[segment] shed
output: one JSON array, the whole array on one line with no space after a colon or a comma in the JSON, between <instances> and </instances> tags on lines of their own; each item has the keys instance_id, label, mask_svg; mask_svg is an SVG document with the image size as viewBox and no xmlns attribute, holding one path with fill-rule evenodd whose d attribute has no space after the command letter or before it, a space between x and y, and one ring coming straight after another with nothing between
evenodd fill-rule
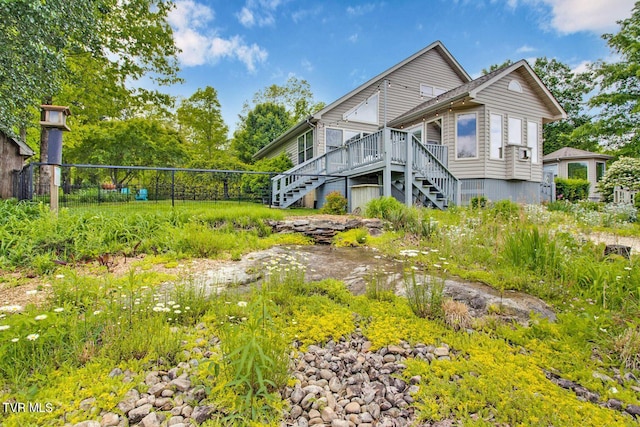
<instances>
[{"instance_id":1,"label":"shed","mask_svg":"<svg viewBox=\"0 0 640 427\"><path fill-rule=\"evenodd\" d=\"M13 182L14 172L22 170L26 159L34 155L34 151L26 144L21 141L10 136L0 130L0 199L5 199L13 197Z\"/></svg>"},{"instance_id":2,"label":"shed","mask_svg":"<svg viewBox=\"0 0 640 427\"><path fill-rule=\"evenodd\" d=\"M584 179L590 181L589 200L601 201L601 195L598 190L597 184L602 178L606 171L606 162L614 157L612 156L569 147L565 147L548 154L543 157L543 166L545 172L553 172L554 176L566 179Z\"/></svg>"}]
</instances>

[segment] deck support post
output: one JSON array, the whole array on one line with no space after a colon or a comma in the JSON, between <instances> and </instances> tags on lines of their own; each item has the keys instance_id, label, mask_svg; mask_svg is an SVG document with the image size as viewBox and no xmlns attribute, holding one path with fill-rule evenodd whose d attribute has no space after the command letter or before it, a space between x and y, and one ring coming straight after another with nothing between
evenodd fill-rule
<instances>
[{"instance_id":1,"label":"deck support post","mask_svg":"<svg viewBox=\"0 0 640 427\"><path fill-rule=\"evenodd\" d=\"M391 166L392 150L391 129L385 127L383 134L384 159L383 180L383 196L387 197L391 197Z\"/></svg>"},{"instance_id":2,"label":"deck support post","mask_svg":"<svg viewBox=\"0 0 640 427\"><path fill-rule=\"evenodd\" d=\"M405 181L405 203L407 207L411 207L413 203L413 196L412 198L413 190L413 137L410 132L405 133L406 144L406 148Z\"/></svg>"}]
</instances>

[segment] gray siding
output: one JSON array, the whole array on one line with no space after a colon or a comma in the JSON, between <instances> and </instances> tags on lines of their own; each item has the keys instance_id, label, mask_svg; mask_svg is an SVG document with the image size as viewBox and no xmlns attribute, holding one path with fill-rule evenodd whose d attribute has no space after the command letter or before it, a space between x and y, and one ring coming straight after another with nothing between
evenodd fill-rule
<instances>
[{"instance_id":1,"label":"gray siding","mask_svg":"<svg viewBox=\"0 0 640 427\"><path fill-rule=\"evenodd\" d=\"M13 172L16 170L21 170L24 165L24 157L20 153L19 147L2 133L0 131L0 198L4 199L13 197Z\"/></svg>"},{"instance_id":2,"label":"gray siding","mask_svg":"<svg viewBox=\"0 0 640 427\"><path fill-rule=\"evenodd\" d=\"M489 148L490 114L501 114L503 118L503 139L506 146L508 139L508 120L510 116L521 119L523 128L522 139L523 146L527 144L528 136L528 122L535 122L538 128L537 163L531 163L527 180L538 182L542 181L542 128L543 118L551 116L550 108L542 102L537 85L526 72L520 69L504 77L480 92L476 99L486 105L486 111L482 122L483 130L482 134L487 136L483 141L484 157L485 161L481 169L484 173L484 177L499 179L511 179L519 174L508 172L508 169L514 165L508 165L509 161L506 157L501 160L490 159ZM510 80L517 80L524 91L520 93L507 90ZM523 179L520 175L517 179Z\"/></svg>"},{"instance_id":3,"label":"gray siding","mask_svg":"<svg viewBox=\"0 0 640 427\"><path fill-rule=\"evenodd\" d=\"M539 183L528 181L513 181L490 179L468 179L460 181L461 195L461 205L468 205L472 198L484 196L490 201L494 202L502 200L509 200L519 203L535 204L540 203L541 188Z\"/></svg>"},{"instance_id":4,"label":"gray siding","mask_svg":"<svg viewBox=\"0 0 640 427\"><path fill-rule=\"evenodd\" d=\"M582 162L587 163L587 178L590 183L589 199L598 201L602 198L597 186L596 163L599 162L605 163L605 172L606 170L606 160L590 158L573 158L569 159L564 159L560 160L558 168L558 176L561 178L568 178L568 163L575 162Z\"/></svg>"},{"instance_id":5,"label":"gray siding","mask_svg":"<svg viewBox=\"0 0 640 427\"><path fill-rule=\"evenodd\" d=\"M387 79L391 82L391 86L386 88L387 94L387 122L424 102L420 95L420 84L426 84L446 90L452 89L464 83L458 74L452 70L438 47L430 50L388 75ZM356 131L375 132L383 125L384 109L384 89L381 84L375 83L323 114L321 119L322 123L317 140L320 154L325 153L325 127L345 129ZM378 108L379 123L376 125L351 121L343 122L343 114L376 93L380 89Z\"/></svg>"}]
</instances>

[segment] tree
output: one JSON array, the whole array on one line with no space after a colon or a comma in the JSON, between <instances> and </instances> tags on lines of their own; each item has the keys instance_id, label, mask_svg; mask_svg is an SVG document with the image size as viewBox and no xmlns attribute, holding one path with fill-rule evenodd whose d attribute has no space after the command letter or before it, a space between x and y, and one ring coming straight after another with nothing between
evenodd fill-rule
<instances>
[{"instance_id":1,"label":"tree","mask_svg":"<svg viewBox=\"0 0 640 427\"><path fill-rule=\"evenodd\" d=\"M232 142L232 149L240 160L246 163L252 163L254 154L278 136L288 129L291 125L290 117L284 106L268 102L259 104L244 117L243 116L238 130L234 134L234 138Z\"/></svg>"},{"instance_id":2,"label":"tree","mask_svg":"<svg viewBox=\"0 0 640 427\"><path fill-rule=\"evenodd\" d=\"M187 99L182 101L180 106L177 111L177 116L181 129L185 135L187 140L194 146L196 153L205 154L210 158L216 149L225 148L227 141L228 128L224 122L220 111L221 106L218 100L217 92L213 87L207 86L206 88L197 90L192 96Z\"/></svg>"},{"instance_id":3,"label":"tree","mask_svg":"<svg viewBox=\"0 0 640 427\"><path fill-rule=\"evenodd\" d=\"M612 202L614 189L617 186L630 190L640 190L640 158L622 157L610 165L601 181L598 184L600 190L605 201Z\"/></svg>"},{"instance_id":4,"label":"tree","mask_svg":"<svg viewBox=\"0 0 640 427\"><path fill-rule=\"evenodd\" d=\"M63 154L66 161L89 164L173 167L181 166L187 157L184 143L178 132L168 127L159 121L142 118L135 118L122 121L103 121L93 125L85 126L81 131L81 142L75 147L71 148ZM110 171L111 182L119 188L129 180L135 172L131 170L119 170L115 169Z\"/></svg>"},{"instance_id":5,"label":"tree","mask_svg":"<svg viewBox=\"0 0 640 427\"><path fill-rule=\"evenodd\" d=\"M314 97L309 84L306 80L300 80L293 76L290 76L285 86L281 86L274 84L255 94L253 100L254 107L260 104L271 103L283 106L290 115L291 124L294 124L311 114L323 108L325 104L321 102L315 102ZM249 105L245 103L244 110L247 111L250 109Z\"/></svg>"},{"instance_id":6,"label":"tree","mask_svg":"<svg viewBox=\"0 0 640 427\"><path fill-rule=\"evenodd\" d=\"M26 118L30 116L24 112L48 99L56 101L63 85L84 89L86 80L94 77L97 70L103 79L101 86L103 97L108 101L114 88L125 88L125 92L142 94L151 92L126 88L126 83L148 76L160 85L177 81L177 50L166 18L172 2L161 0L103 0L99 2L86 1L50 0L45 1L13 0L0 2L0 64L0 125L9 133L26 125ZM61 101L68 101L82 109L85 103L64 97ZM92 61L96 61L88 70L85 66Z\"/></svg>"},{"instance_id":7,"label":"tree","mask_svg":"<svg viewBox=\"0 0 640 427\"><path fill-rule=\"evenodd\" d=\"M636 157L640 156L640 134L638 124L640 120L640 1L634 7L630 18L620 21L620 31L616 34L604 34L603 36L614 53L621 58L615 63L597 62L595 71L600 87L599 93L590 99L590 104L594 107L601 109L596 122L587 129L605 142L611 148L619 150L620 154Z\"/></svg>"},{"instance_id":8,"label":"tree","mask_svg":"<svg viewBox=\"0 0 640 427\"><path fill-rule=\"evenodd\" d=\"M535 72L567 113L567 119L550 123L544 125L543 130L544 145L543 152L547 154L566 146L588 150L597 150L597 143L589 138L580 137L573 131L590 122L591 118L585 113L586 97L593 89L592 76L590 72L578 73L573 72L569 66L555 59L549 59L543 57L536 59L533 67Z\"/></svg>"}]
</instances>

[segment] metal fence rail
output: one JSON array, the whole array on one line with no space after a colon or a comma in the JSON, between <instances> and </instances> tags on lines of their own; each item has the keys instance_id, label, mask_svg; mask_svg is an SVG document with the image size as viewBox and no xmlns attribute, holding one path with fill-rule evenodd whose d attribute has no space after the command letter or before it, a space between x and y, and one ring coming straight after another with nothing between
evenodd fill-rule
<instances>
[{"instance_id":1,"label":"metal fence rail","mask_svg":"<svg viewBox=\"0 0 640 427\"><path fill-rule=\"evenodd\" d=\"M271 179L276 173L230 170L163 168L127 166L62 164L60 168L59 206L64 207L85 206L106 203L141 203L166 202L174 206L178 203L190 201L208 202L229 201L245 201L269 204L271 200ZM31 163L14 176L14 196L21 200L42 201L48 203L50 199L50 173L51 165L40 163Z\"/></svg>"}]
</instances>

